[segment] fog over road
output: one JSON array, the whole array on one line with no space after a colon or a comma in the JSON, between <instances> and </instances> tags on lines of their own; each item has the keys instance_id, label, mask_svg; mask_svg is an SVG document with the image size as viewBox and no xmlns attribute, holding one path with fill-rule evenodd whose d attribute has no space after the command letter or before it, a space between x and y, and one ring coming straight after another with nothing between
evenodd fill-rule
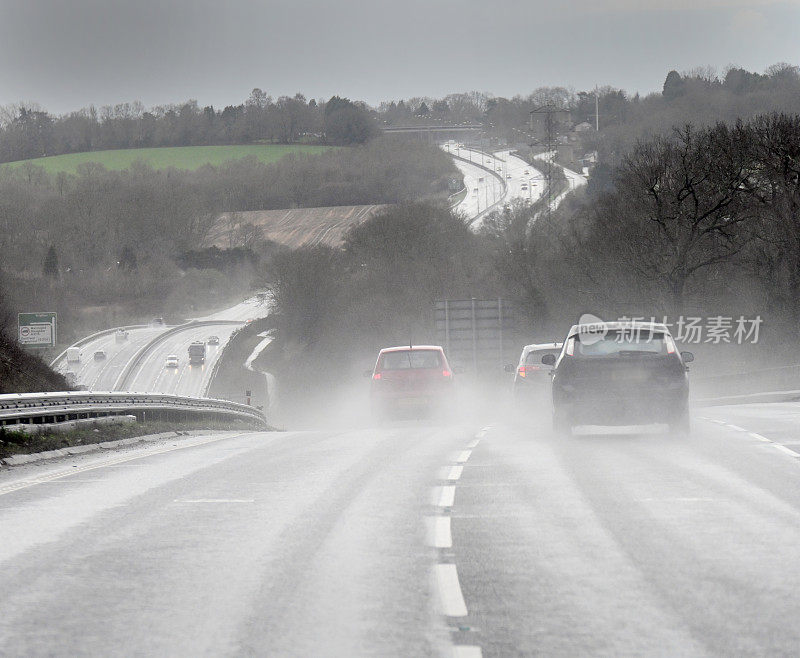
<instances>
[{"instance_id":1,"label":"fog over road","mask_svg":"<svg viewBox=\"0 0 800 658\"><path fill-rule=\"evenodd\" d=\"M693 435L684 438L659 431L617 431L557 439L540 416L508 422L498 412L474 422L452 425L406 421L361 429L311 432L211 434L119 452L0 472L0 563L4 593L0 600L0 655L99 655L115 653L157 655L448 655L454 646L481 648L484 656L606 654L714 655L795 653L800 640L800 575L793 568L800 531L800 404L782 403L695 409Z\"/></svg>"}]
</instances>

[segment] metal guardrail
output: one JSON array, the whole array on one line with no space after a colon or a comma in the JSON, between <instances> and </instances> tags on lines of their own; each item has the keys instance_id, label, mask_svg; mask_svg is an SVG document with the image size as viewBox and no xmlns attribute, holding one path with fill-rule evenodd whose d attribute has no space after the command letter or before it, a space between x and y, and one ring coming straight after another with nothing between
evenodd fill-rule
<instances>
[{"instance_id":1,"label":"metal guardrail","mask_svg":"<svg viewBox=\"0 0 800 658\"><path fill-rule=\"evenodd\" d=\"M31 423L60 422L82 418L129 414L142 418L149 412L171 415L187 415L243 421L260 428L268 427L263 412L249 406L229 401L206 398L195 398L164 394L153 394L118 392L80 392L61 392L10 394L0 395L0 426L26 422Z\"/></svg>"}]
</instances>

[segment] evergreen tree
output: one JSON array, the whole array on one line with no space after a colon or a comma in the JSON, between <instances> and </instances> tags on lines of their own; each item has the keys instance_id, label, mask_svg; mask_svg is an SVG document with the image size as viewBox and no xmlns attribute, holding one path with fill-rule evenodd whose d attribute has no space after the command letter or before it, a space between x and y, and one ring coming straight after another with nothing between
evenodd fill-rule
<instances>
[{"instance_id":1,"label":"evergreen tree","mask_svg":"<svg viewBox=\"0 0 800 658\"><path fill-rule=\"evenodd\" d=\"M118 268L126 270L133 270L137 269L137 260L134 250L129 246L125 246L121 251L118 262Z\"/></svg>"}]
</instances>

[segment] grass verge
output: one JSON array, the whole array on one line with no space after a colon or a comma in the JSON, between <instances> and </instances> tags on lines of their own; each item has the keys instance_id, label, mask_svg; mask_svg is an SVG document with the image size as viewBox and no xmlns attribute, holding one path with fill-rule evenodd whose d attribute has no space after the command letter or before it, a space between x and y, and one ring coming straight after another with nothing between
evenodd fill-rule
<instances>
[{"instance_id":1,"label":"grass verge","mask_svg":"<svg viewBox=\"0 0 800 658\"><path fill-rule=\"evenodd\" d=\"M22 454L29 454L54 450L70 447L87 445L168 432L184 432L190 430L227 429L225 430L248 429L244 424L240 426L235 423L226 423L224 427L206 423L177 423L154 421L134 424L100 426L95 428L84 428L62 433L46 433L30 435L0 427L0 459Z\"/></svg>"},{"instance_id":2,"label":"grass verge","mask_svg":"<svg viewBox=\"0 0 800 658\"><path fill-rule=\"evenodd\" d=\"M253 156L265 163L273 163L289 153L318 154L334 147L311 145L291 145L252 144L244 145L169 147L96 151L58 155L8 163L4 166L15 168L28 164L42 167L51 175L59 172L76 173L78 165L91 162L98 163L110 170L121 170L129 168L135 161L142 161L156 169L173 168L187 170L195 170L207 164L218 166L228 161Z\"/></svg>"}]
</instances>

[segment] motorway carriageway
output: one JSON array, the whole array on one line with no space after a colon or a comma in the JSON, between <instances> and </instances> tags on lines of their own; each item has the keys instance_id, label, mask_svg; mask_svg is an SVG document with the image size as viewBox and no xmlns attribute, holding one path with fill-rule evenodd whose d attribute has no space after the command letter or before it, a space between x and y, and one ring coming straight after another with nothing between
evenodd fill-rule
<instances>
[{"instance_id":1,"label":"motorway carriageway","mask_svg":"<svg viewBox=\"0 0 800 658\"><path fill-rule=\"evenodd\" d=\"M155 348L137 369L126 390L139 392L164 393L191 396L201 396L207 385L215 360L232 333L237 328L234 324L191 328L171 336ZM140 348L170 328L165 326L151 326L129 330L127 340L117 342L114 334L98 337L81 347L82 357L80 364L67 363L65 357L59 360L55 368L61 372L75 371L78 383L83 384L93 391L112 391L123 369ZM244 321L266 315L267 307L261 303L257 297L252 297L234 306L196 320ZM207 346L206 363L202 366L188 367L188 347L191 342L205 339L214 334L220 338L220 346ZM176 354L179 359L179 367L175 369L165 369L164 364L169 354ZM107 358L97 361L92 356L96 350L104 350Z\"/></svg>"},{"instance_id":2,"label":"motorway carriageway","mask_svg":"<svg viewBox=\"0 0 800 658\"><path fill-rule=\"evenodd\" d=\"M719 406L694 410L692 436L670 435L657 427L556 438L542 414L511 421L495 410L453 423L399 421L383 425L298 432L217 433L0 471L1 655L286 655L290 656L731 655L795 655L800 644L800 572L794 569L800 537L800 403Z\"/></svg>"},{"instance_id":3,"label":"motorway carriageway","mask_svg":"<svg viewBox=\"0 0 800 658\"><path fill-rule=\"evenodd\" d=\"M464 177L464 184L468 191L466 197L456 206L455 211L473 220L473 227L477 228L485 215L516 199L536 202L544 193L544 181L541 169L545 164L540 164L538 170L507 150L489 154L446 143L441 146L448 153L470 160L470 163L455 157L453 161ZM555 208L565 195L561 196L553 204ZM578 182L572 182L570 189L574 189ZM496 176L489 173L487 169L491 170ZM505 191L501 182L505 181Z\"/></svg>"}]
</instances>

